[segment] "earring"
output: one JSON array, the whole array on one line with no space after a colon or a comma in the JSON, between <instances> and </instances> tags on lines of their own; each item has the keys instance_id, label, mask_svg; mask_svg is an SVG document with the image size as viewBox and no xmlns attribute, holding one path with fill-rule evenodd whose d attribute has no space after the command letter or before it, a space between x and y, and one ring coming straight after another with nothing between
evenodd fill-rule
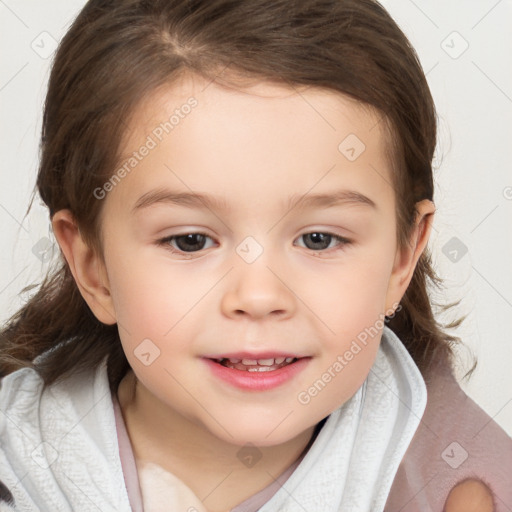
<instances>
[{"instance_id":1,"label":"earring","mask_svg":"<svg viewBox=\"0 0 512 512\"><path fill-rule=\"evenodd\" d=\"M395 317L396 315L402 308L401 304L398 304L397 308L393 310L393 312L388 317L387 314L384 318L384 322L387 324L389 323L391 319Z\"/></svg>"}]
</instances>

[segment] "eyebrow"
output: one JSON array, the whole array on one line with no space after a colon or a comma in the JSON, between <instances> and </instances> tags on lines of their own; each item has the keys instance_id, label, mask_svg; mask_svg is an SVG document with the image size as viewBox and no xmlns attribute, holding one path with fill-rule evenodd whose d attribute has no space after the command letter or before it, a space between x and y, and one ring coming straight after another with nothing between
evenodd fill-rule
<instances>
[{"instance_id":1,"label":"eyebrow","mask_svg":"<svg viewBox=\"0 0 512 512\"><path fill-rule=\"evenodd\" d=\"M183 192L178 192L163 188L158 188L147 192L138 198L131 211L133 215L151 206L158 203L182 206L193 208L206 209L220 211L225 211L229 210L229 206L224 198L199 193ZM377 205L373 200L357 191L345 190L339 190L330 193L304 194L305 195L296 194L289 197L287 203L287 210L294 208L307 209L348 205L365 206L373 209L377 209Z\"/></svg>"}]
</instances>

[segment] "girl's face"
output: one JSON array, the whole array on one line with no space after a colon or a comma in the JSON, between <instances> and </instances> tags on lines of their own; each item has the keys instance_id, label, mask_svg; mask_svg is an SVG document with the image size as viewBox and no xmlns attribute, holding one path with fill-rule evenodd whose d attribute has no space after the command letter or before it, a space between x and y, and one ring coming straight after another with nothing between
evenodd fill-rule
<instances>
[{"instance_id":1,"label":"girl's face","mask_svg":"<svg viewBox=\"0 0 512 512\"><path fill-rule=\"evenodd\" d=\"M288 441L314 425L350 398L366 379L378 350L385 314L391 315L406 289L418 254L397 251L395 229L395 201L379 118L342 95L316 89L293 89L262 83L242 91L227 89L190 76L150 97L131 120L116 173L95 196L105 201L102 217L105 264L103 281L111 296L105 307L94 306L100 317L107 308L118 323L123 348L142 389L163 414L189 422L230 443L269 446ZM214 362L229 357L233 366L241 359L265 361L250 371ZM298 358L289 366L283 358Z\"/></svg>"}]
</instances>

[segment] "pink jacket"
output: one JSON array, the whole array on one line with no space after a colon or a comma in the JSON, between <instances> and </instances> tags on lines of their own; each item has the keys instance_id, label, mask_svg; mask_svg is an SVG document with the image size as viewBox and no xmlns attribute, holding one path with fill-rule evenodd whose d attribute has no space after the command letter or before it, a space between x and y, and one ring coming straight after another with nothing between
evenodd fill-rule
<instances>
[{"instance_id":1,"label":"pink jacket","mask_svg":"<svg viewBox=\"0 0 512 512\"><path fill-rule=\"evenodd\" d=\"M428 395L426 410L419 426L400 465L386 504L385 512L424 512L429 511L444 512L446 499L454 486L467 479L481 480L487 487L494 501L494 512L512 512L512 440L500 426L472 400L463 391L447 367L441 365L426 383Z\"/></svg>"}]
</instances>

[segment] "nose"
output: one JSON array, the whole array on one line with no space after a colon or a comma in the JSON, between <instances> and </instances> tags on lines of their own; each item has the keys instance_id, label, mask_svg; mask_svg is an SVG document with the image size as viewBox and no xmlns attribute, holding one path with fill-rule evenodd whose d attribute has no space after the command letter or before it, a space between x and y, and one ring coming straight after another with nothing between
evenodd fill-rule
<instances>
[{"instance_id":1,"label":"nose","mask_svg":"<svg viewBox=\"0 0 512 512\"><path fill-rule=\"evenodd\" d=\"M235 262L235 267L229 274L221 303L222 312L227 316L234 318L245 316L255 319L260 319L269 316L274 316L280 319L288 318L294 314L296 306L296 297L292 290L292 283L287 282L287 276L280 275L276 265L272 265L272 257L264 254L255 261L249 264L241 259Z\"/></svg>"}]
</instances>

